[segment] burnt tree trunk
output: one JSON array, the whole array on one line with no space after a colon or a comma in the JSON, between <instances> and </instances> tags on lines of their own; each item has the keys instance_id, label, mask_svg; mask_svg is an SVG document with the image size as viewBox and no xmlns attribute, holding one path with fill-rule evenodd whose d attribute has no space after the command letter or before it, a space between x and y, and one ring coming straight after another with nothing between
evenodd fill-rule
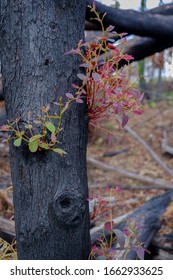
<instances>
[{"instance_id":1,"label":"burnt tree trunk","mask_svg":"<svg viewBox=\"0 0 173 280\"><path fill-rule=\"evenodd\" d=\"M10 143L12 180L14 189L14 202L18 259L87 259L90 248L88 204L86 200L88 193L86 170L87 120L86 104L75 104L71 105L65 114L60 140L60 148L64 149L68 154L62 157L52 151L31 153L25 146L18 148ZM61 97L65 100L65 92L72 92L71 83L75 83L78 70L79 61L76 56L62 55L67 51L76 47L77 43L83 36L86 2L78 0L65 0L61 1L49 0L35 0L31 1L23 0L16 1L12 0L1 0L1 50L3 85L4 96L6 105L7 117L10 121L20 116L24 123L27 119L27 112L32 111L32 120L40 113L42 106L47 104Z\"/></svg>"}]
</instances>

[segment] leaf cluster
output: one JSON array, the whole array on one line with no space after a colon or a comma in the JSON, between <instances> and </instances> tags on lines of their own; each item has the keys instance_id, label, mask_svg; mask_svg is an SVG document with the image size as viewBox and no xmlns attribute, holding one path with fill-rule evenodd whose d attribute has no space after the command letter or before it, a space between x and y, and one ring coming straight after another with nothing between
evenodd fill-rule
<instances>
[{"instance_id":1,"label":"leaf cluster","mask_svg":"<svg viewBox=\"0 0 173 280\"><path fill-rule=\"evenodd\" d=\"M76 91L74 95L71 93L65 93L68 100L63 106L62 99L61 97L58 102L53 103L59 107L59 114L50 115L50 104L42 108L42 116L37 116L36 120L30 121L31 113L28 114L28 120L25 125L24 129L20 129L20 121L22 121L20 117L13 121L8 121L7 125L0 127L0 131L7 131L11 133L5 141L13 140L14 146L19 147L25 142L32 153L44 150L51 150L61 155L67 154L66 152L58 147L59 141L59 135L62 130L62 118L70 103L74 101L77 103L83 103L84 98L86 100L88 108L88 115L90 123L92 124L92 120L97 120L106 117L114 116L118 122L121 118L121 123L123 128L127 123L129 118L128 115L131 112L138 114L142 114L141 103L144 95L139 93L136 87L136 83L129 83L128 66L124 66L119 69L119 65L122 60L126 60L128 62L134 58L131 55L123 54L123 50L120 52L115 43L115 39L117 36L121 38L125 48L125 42L123 39L124 34L117 34L114 30L114 26L110 26L105 29L103 24L103 20L106 15L105 13L101 18L95 7L95 0L93 6L89 6L95 16L93 19L100 23L102 30L101 36L97 36L93 35L93 40L87 42L79 41L77 48L67 52L66 54L76 54L80 56L82 61L80 65L81 68L85 69L85 74L81 73L76 74L81 81L81 85L72 84L72 86ZM112 55L108 57L107 54L111 51ZM100 61L101 54L104 60ZM38 131L38 125L40 133L34 131Z\"/></svg>"},{"instance_id":2,"label":"leaf cluster","mask_svg":"<svg viewBox=\"0 0 173 280\"><path fill-rule=\"evenodd\" d=\"M90 219L96 221L99 217L103 217L103 215L107 214L108 221L104 222L103 233L101 237L97 239L96 244L95 242L92 246L90 255L90 259L100 260L98 259L107 260L117 259L121 252L123 259L126 259L128 252L132 250L136 252L138 259L144 259L145 250L142 243L138 241L138 236L141 230L139 224L132 218L128 218L126 221L126 226L120 230L121 229L117 229L112 217L113 212L113 208L119 204L113 205L111 200L106 199L100 195L95 196L97 197L87 199L90 203ZM110 198L114 196L118 190L120 189L117 188L108 190L109 192L108 197Z\"/></svg>"},{"instance_id":3,"label":"leaf cluster","mask_svg":"<svg viewBox=\"0 0 173 280\"><path fill-rule=\"evenodd\" d=\"M86 98L88 107L88 112L90 121L99 119L105 117L115 116L117 119L121 118L123 128L129 120L128 114L131 112L138 114L142 114L141 103L144 95L139 93L136 87L136 83L129 83L128 66L124 66L119 69L119 65L122 60L126 60L128 62L134 58L131 55L123 54L126 42L123 38L124 34L118 34L114 31L115 27L111 26L105 29L103 25L103 20L106 14L104 14L101 18L99 13L95 9L94 3L93 6L89 6L95 17L92 19L97 21L101 24L102 32L101 36L97 36L93 35L92 40L87 42L79 41L77 48L65 53L68 54L76 54L80 56L82 60L82 64L79 66L85 69L85 74L81 73L78 73L78 78L82 81L82 85L80 86L74 84L72 85L76 90L76 95L79 100ZM121 44L124 44L121 52L115 43L117 36L121 38ZM111 51L112 55L108 57L107 54ZM82 52L84 48L86 52ZM103 60L99 60L101 56Z\"/></svg>"},{"instance_id":4,"label":"leaf cluster","mask_svg":"<svg viewBox=\"0 0 173 280\"><path fill-rule=\"evenodd\" d=\"M74 100L70 95L70 100L68 96L68 100L64 106L61 97L58 102L54 102L54 105L59 107L59 114L50 115L50 104L42 108L42 115L37 116L36 120L31 121L31 117L32 113L30 111L28 114L28 119L24 126L24 129L20 129L20 124L21 118L16 118L13 122L8 121L7 124L0 127L0 131L5 131L9 133L8 138L4 139L3 142L7 142L11 140L13 141L14 146L19 147L24 143L26 143L31 153L35 153L37 151L47 150L51 150L57 153L61 156L68 153L56 146L59 144L59 136L62 129L62 121L63 115L68 108L70 103ZM40 134L33 132L38 131L38 127L39 127Z\"/></svg>"}]
</instances>

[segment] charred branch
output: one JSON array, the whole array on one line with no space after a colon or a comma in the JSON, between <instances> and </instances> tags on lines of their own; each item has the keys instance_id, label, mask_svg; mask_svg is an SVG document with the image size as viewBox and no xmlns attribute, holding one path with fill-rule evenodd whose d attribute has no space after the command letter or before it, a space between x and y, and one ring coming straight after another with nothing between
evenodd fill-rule
<instances>
[{"instance_id":1,"label":"charred branch","mask_svg":"<svg viewBox=\"0 0 173 280\"><path fill-rule=\"evenodd\" d=\"M126 53L130 54L134 57L134 61L138 61L154 54L157 52L160 52L164 50L173 46L173 40L158 40L150 38L142 38L138 37L129 41L124 51Z\"/></svg>"},{"instance_id":2,"label":"charred branch","mask_svg":"<svg viewBox=\"0 0 173 280\"><path fill-rule=\"evenodd\" d=\"M88 157L87 160L88 163L96 167L106 171L114 172L120 174L124 177L134 179L151 185L156 185L158 189L173 189L173 184L170 183L159 179L154 179L150 177L141 175L124 169L123 168L115 167L110 166L102 162L90 157Z\"/></svg>"},{"instance_id":3,"label":"charred branch","mask_svg":"<svg viewBox=\"0 0 173 280\"><path fill-rule=\"evenodd\" d=\"M169 4L169 8L167 8L161 12L161 8L157 9L152 9L151 12L149 11L141 13L137 11L131 10L123 10L110 7L97 2L96 7L97 11L102 15L106 13L106 16L103 21L104 26L107 27L111 25L115 26L115 29L117 33L126 32L129 34L133 34L144 37L151 37L157 39L164 38L168 39L173 39L172 27L173 23L173 14L172 10L173 8L173 4ZM93 19L93 14L87 5L86 12L86 20L90 22L92 17ZM96 26L100 29L100 25L98 21L93 21ZM87 0L87 4L91 5L92 1ZM171 11L168 13L168 9Z\"/></svg>"},{"instance_id":4,"label":"charred branch","mask_svg":"<svg viewBox=\"0 0 173 280\"><path fill-rule=\"evenodd\" d=\"M136 37L135 38L128 41L123 53L132 55L134 58L134 60L129 61L131 62L138 61L143 59L156 53L156 52L160 52L164 50L173 46L173 40L158 40L150 38L146 38ZM123 60L122 59L119 63L119 67L121 67L126 64L127 64L127 61ZM100 64L102 61L102 54L100 57ZM111 54L111 50L108 54L108 58ZM122 48L120 45L119 49Z\"/></svg>"}]
</instances>

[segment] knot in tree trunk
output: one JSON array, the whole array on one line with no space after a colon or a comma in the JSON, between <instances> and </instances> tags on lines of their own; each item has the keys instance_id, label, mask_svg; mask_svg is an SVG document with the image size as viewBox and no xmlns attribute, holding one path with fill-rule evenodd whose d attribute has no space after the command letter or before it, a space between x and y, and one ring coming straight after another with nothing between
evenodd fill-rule
<instances>
[{"instance_id":1,"label":"knot in tree trunk","mask_svg":"<svg viewBox=\"0 0 173 280\"><path fill-rule=\"evenodd\" d=\"M54 217L59 226L64 227L77 227L82 223L85 213L87 205L87 201L81 196L83 195L76 194L73 192L67 191L62 193L54 195L52 206L52 210L54 214Z\"/></svg>"}]
</instances>

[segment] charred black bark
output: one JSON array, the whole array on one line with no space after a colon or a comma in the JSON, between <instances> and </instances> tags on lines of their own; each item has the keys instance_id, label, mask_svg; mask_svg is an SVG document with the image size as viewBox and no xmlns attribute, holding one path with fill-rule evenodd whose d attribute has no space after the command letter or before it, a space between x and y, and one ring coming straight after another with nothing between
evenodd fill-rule
<instances>
[{"instance_id":1,"label":"charred black bark","mask_svg":"<svg viewBox=\"0 0 173 280\"><path fill-rule=\"evenodd\" d=\"M87 120L86 105L73 104L65 115L63 123L63 131L59 140L61 148L69 153L62 158L52 151L31 153L24 146L17 148L11 143L10 148L12 176L14 191L14 200L17 246L19 259L87 259L90 250L89 231L89 214L87 200L88 194L86 168ZM65 100L65 92L72 92L71 83L75 82L78 71L79 60L74 56L63 55L67 51L76 47L78 42L83 36L86 2L78 0L65 0L61 1L47 0L28 1L24 0L14 1L1 0L1 49L3 84L3 91L6 104L7 118L11 120L19 116L25 121L28 111L32 112L32 120L40 113L41 107L61 97Z\"/></svg>"},{"instance_id":2,"label":"charred black bark","mask_svg":"<svg viewBox=\"0 0 173 280\"><path fill-rule=\"evenodd\" d=\"M172 21L173 15L173 4L169 4L159 7L143 12L143 13L131 10L123 10L109 7L97 2L96 5L96 9L102 14L107 12L104 22L105 26L111 25L115 25L115 30L118 32L128 32L129 36L131 34L140 35L141 37L136 36L133 40L128 41L127 46L123 52L133 55L134 61L138 61L163 50L173 46L173 37L164 32L166 26L164 20L159 22L160 29L152 27L153 21L155 24L160 16L165 18L168 25L168 20ZM90 20L93 16L88 7L87 8L85 26L85 30L100 30L101 28L100 24L96 21ZM120 67L128 62L125 61L121 61ZM87 0L87 4L92 4L93 1ZM170 32L170 27L166 30Z\"/></svg>"},{"instance_id":3,"label":"charred black bark","mask_svg":"<svg viewBox=\"0 0 173 280\"><path fill-rule=\"evenodd\" d=\"M162 5L149 10L146 10L145 13L155 14L168 15L173 15L173 4L171 3L163 5Z\"/></svg>"},{"instance_id":4,"label":"charred black bark","mask_svg":"<svg viewBox=\"0 0 173 280\"><path fill-rule=\"evenodd\" d=\"M162 6L161 6L148 10L145 11L144 14L158 14L167 16L172 15L173 15L173 4L169 3L171 4L166 4ZM86 19L87 19L85 23L85 29L88 30L101 30L100 25L96 25L94 21L91 21L88 15L86 13ZM112 13L115 13L114 17L116 14L117 9L116 8L112 8ZM119 9L117 10L122 11L122 16L124 12L124 10ZM91 1L86 1L88 2L86 3L91 5ZM128 21L127 24L128 26Z\"/></svg>"},{"instance_id":5,"label":"charred black bark","mask_svg":"<svg viewBox=\"0 0 173 280\"><path fill-rule=\"evenodd\" d=\"M141 60L156 53L156 52L160 52L164 50L165 49L170 48L173 44L173 40L172 42L169 40L162 41L158 41L154 39L150 38L144 38L136 37L133 39L128 41L127 45L124 50L124 53L131 54L134 58L135 59L129 62L137 61ZM119 66L121 66L128 62L122 61Z\"/></svg>"},{"instance_id":6,"label":"charred black bark","mask_svg":"<svg viewBox=\"0 0 173 280\"><path fill-rule=\"evenodd\" d=\"M143 12L143 13L133 10L123 10L109 7L98 2L96 4L96 9L102 16L105 12L107 14L104 18L103 23L105 27L111 25L115 26L115 29L117 33L126 32L129 34L134 34L140 36L147 37L151 37L157 39L167 39L173 40L173 34L172 30L173 20L173 13L168 14L165 10L165 14L161 13L156 13L156 11L149 12ZM93 18L93 14L87 5L86 14L86 20L89 21ZM94 24L100 29L101 27L98 21L94 21ZM87 0L87 4L92 4L93 1ZM170 4L169 6L172 7L173 5Z\"/></svg>"},{"instance_id":7,"label":"charred black bark","mask_svg":"<svg viewBox=\"0 0 173 280\"><path fill-rule=\"evenodd\" d=\"M164 50L165 49L170 48L172 45L171 41L166 41L166 40L159 43L158 42L157 40L150 38L142 38L137 36L137 37L128 41L127 44L123 50L123 53L126 54L132 55L134 59L129 61L131 62L130 63L141 60L156 53L156 52L160 52ZM127 61L122 59L119 63L119 68L129 63ZM99 63L101 64L103 60L103 56L101 54L99 58ZM107 57L111 56L111 51L107 53ZM120 46L119 49L122 50L122 46Z\"/></svg>"}]
</instances>

